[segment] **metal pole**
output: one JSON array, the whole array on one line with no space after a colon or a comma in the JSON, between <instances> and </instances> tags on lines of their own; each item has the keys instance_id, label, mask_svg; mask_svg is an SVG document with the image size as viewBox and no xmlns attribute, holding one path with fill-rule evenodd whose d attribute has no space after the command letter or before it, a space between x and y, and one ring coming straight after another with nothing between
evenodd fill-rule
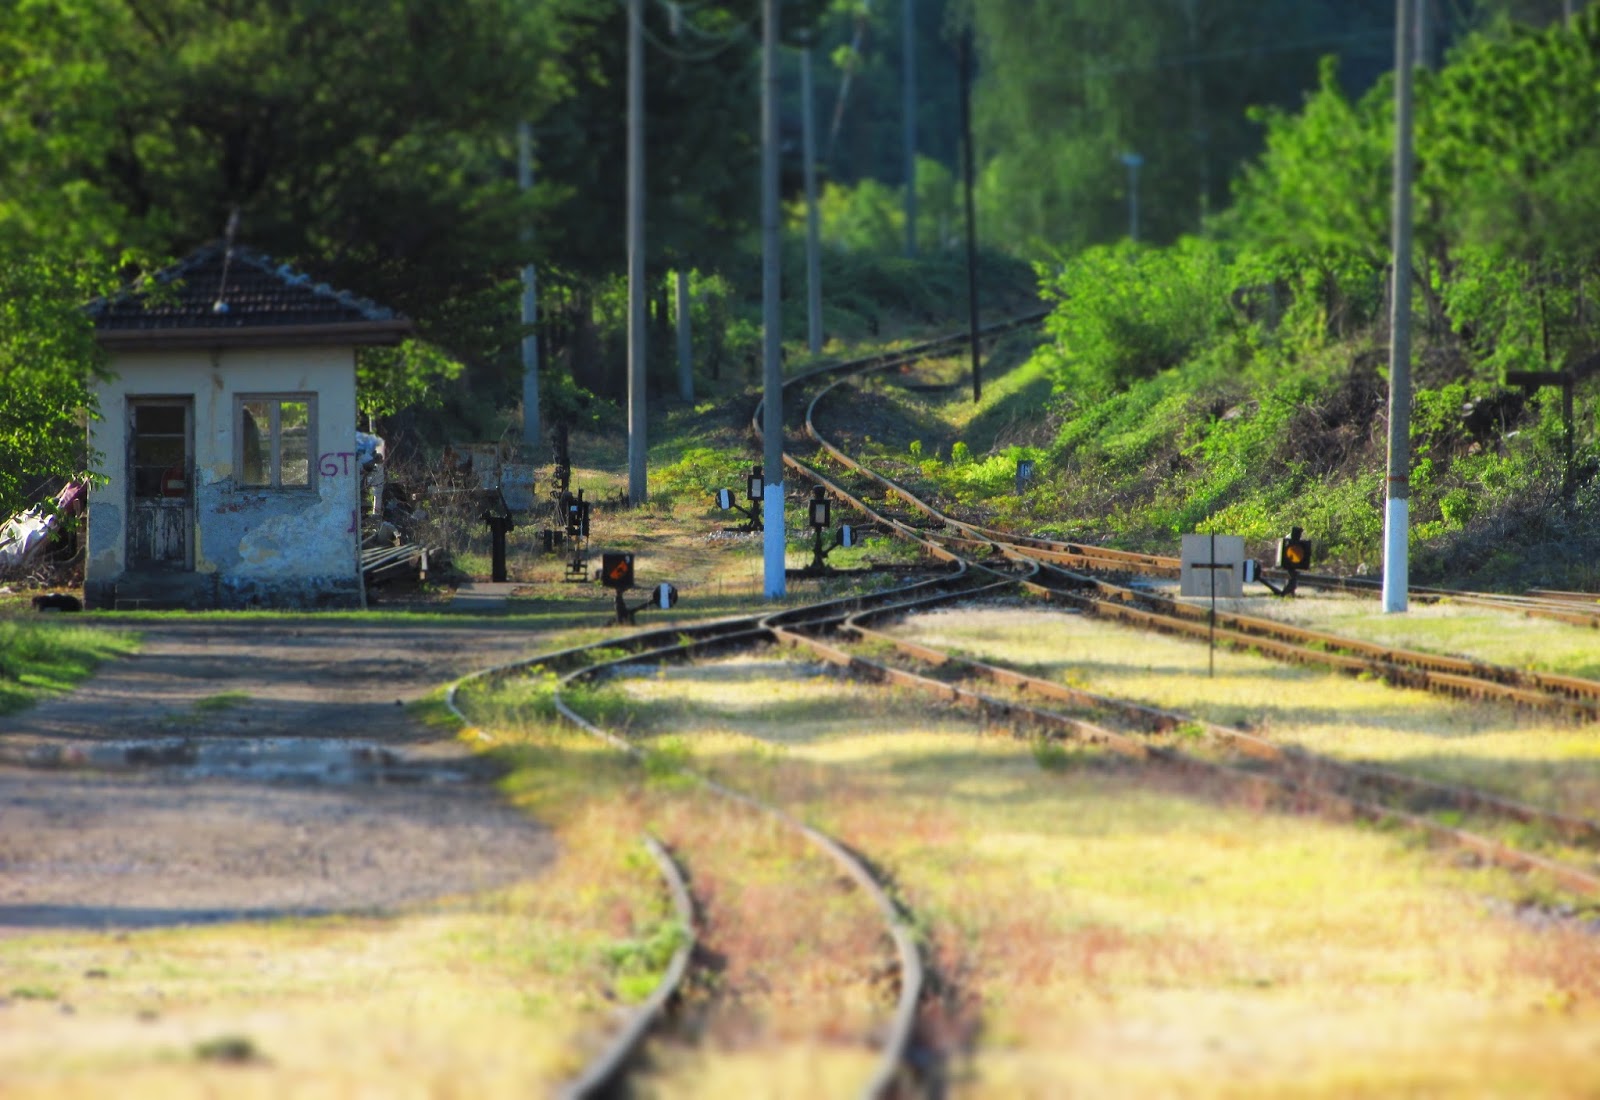
<instances>
[{"instance_id":1,"label":"metal pole","mask_svg":"<svg viewBox=\"0 0 1600 1100\"><path fill-rule=\"evenodd\" d=\"M1413 22L1409 17L1411 0L1396 0L1396 90L1395 147L1393 172L1392 279L1389 426L1382 600L1385 613L1405 613L1408 599L1410 352L1410 316L1412 216L1412 116Z\"/></svg>"},{"instance_id":2,"label":"metal pole","mask_svg":"<svg viewBox=\"0 0 1600 1100\"><path fill-rule=\"evenodd\" d=\"M538 343L535 327L537 320L537 292L536 269L530 262L522 270L523 293L521 307L521 319L524 330L521 345L521 355L523 370L522 397L524 414L522 437L525 445L534 446L539 443L541 434L538 370ZM525 194L532 186L532 137L530 124L523 122L518 127L519 186Z\"/></svg>"},{"instance_id":3,"label":"metal pole","mask_svg":"<svg viewBox=\"0 0 1600 1100\"><path fill-rule=\"evenodd\" d=\"M783 439L780 294L781 280L778 134L778 95L779 0L764 0L762 67L762 136L763 344L764 403L763 408L764 462L763 537L765 594L768 599L782 598L786 594Z\"/></svg>"},{"instance_id":4,"label":"metal pole","mask_svg":"<svg viewBox=\"0 0 1600 1100\"><path fill-rule=\"evenodd\" d=\"M1139 238L1139 198L1138 183L1140 164L1136 162L1131 167L1130 206L1130 239L1136 243Z\"/></svg>"},{"instance_id":5,"label":"metal pole","mask_svg":"<svg viewBox=\"0 0 1600 1100\"><path fill-rule=\"evenodd\" d=\"M976 222L974 193L975 183L975 167L970 110L973 54L973 32L970 25L962 36L959 49L960 119L962 138L969 319L969 337L974 404L981 402L981 351L979 339L980 318L979 313Z\"/></svg>"},{"instance_id":6,"label":"metal pole","mask_svg":"<svg viewBox=\"0 0 1600 1100\"><path fill-rule=\"evenodd\" d=\"M1432 67L1432 26L1428 11L1430 0L1414 0L1416 6L1415 19L1415 51L1414 66L1429 71Z\"/></svg>"},{"instance_id":7,"label":"metal pole","mask_svg":"<svg viewBox=\"0 0 1600 1100\"><path fill-rule=\"evenodd\" d=\"M1215 535L1213 531L1210 535L1209 579L1210 583L1210 601L1208 643L1208 677L1214 679L1215 671L1214 663L1215 655L1216 599L1217 560L1215 550Z\"/></svg>"},{"instance_id":8,"label":"metal pole","mask_svg":"<svg viewBox=\"0 0 1600 1100\"><path fill-rule=\"evenodd\" d=\"M676 310L676 332L678 363L679 396L685 402L692 403L694 399L692 364L692 338L689 275L681 266L675 272Z\"/></svg>"},{"instance_id":9,"label":"metal pole","mask_svg":"<svg viewBox=\"0 0 1600 1100\"><path fill-rule=\"evenodd\" d=\"M904 174L905 184L906 256L914 257L918 254L917 233L916 158L917 132L916 23L915 0L902 0L902 69Z\"/></svg>"},{"instance_id":10,"label":"metal pole","mask_svg":"<svg viewBox=\"0 0 1600 1100\"><path fill-rule=\"evenodd\" d=\"M1123 154L1121 158L1128 170L1129 216L1129 236L1131 241L1137 242L1139 238L1139 220L1138 187L1139 170L1143 162L1143 157L1136 153L1131 152Z\"/></svg>"},{"instance_id":11,"label":"metal pole","mask_svg":"<svg viewBox=\"0 0 1600 1100\"><path fill-rule=\"evenodd\" d=\"M631 507L646 503L646 303L644 225L644 116L643 91L642 0L628 0L629 27L627 97L628 108L627 163L628 310L628 497Z\"/></svg>"},{"instance_id":12,"label":"metal pole","mask_svg":"<svg viewBox=\"0 0 1600 1100\"><path fill-rule=\"evenodd\" d=\"M823 343L822 299L820 265L820 222L817 193L813 75L813 49L809 42L801 52L802 102L802 136L807 217L807 261L808 349L813 358L821 354Z\"/></svg>"}]
</instances>

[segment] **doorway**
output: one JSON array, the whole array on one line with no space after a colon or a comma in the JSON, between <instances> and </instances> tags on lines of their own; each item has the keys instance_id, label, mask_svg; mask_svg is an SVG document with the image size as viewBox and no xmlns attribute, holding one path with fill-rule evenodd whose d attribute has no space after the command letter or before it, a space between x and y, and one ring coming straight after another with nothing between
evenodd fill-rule
<instances>
[{"instance_id":1,"label":"doorway","mask_svg":"<svg viewBox=\"0 0 1600 1100\"><path fill-rule=\"evenodd\" d=\"M193 399L189 397L152 397L129 399L128 465L130 492L127 562L129 570L192 571L193 567L194 492L193 483Z\"/></svg>"}]
</instances>

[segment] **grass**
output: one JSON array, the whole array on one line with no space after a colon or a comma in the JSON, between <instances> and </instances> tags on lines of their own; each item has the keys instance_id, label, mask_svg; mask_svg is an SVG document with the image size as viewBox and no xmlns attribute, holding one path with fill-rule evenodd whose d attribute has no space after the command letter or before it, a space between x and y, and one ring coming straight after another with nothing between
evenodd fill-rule
<instances>
[{"instance_id":1,"label":"grass","mask_svg":"<svg viewBox=\"0 0 1600 1100\"><path fill-rule=\"evenodd\" d=\"M136 634L105 631L57 621L31 621L21 618L0 618L0 714L13 713L43 698L64 693L91 674L99 662L135 652L140 644Z\"/></svg>"},{"instance_id":2,"label":"grass","mask_svg":"<svg viewBox=\"0 0 1600 1100\"><path fill-rule=\"evenodd\" d=\"M923 1036L951 1057L962 1096L1342 1096L1452 1093L1566 1096L1600 1087L1592 1052L1600 1039L1600 967L1582 931L1522 924L1492 898L1507 885L1495 872L1464 869L1396 834L1233 804L1204 788L1183 788L1097 754L981 735L976 718L776 663L735 659L627 682L639 735L669 732L719 775L779 799L887 867L919 922L942 977L941 1000L924 1011ZM708 1084L704 1096L736 1095Z\"/></svg>"},{"instance_id":3,"label":"grass","mask_svg":"<svg viewBox=\"0 0 1600 1100\"><path fill-rule=\"evenodd\" d=\"M541 819L557 823L592 817L628 822L662 838L686 867L700 909L702 958L713 960L689 993L686 1011L717 1058L666 1046L645 1091L654 1096L714 1096L724 1073L755 1087L758 1095L831 1095L856 1088L872 1063L859 1041L886 1012L890 997L876 976L884 954L877 915L828 862L793 832L686 779L681 769L691 759L690 747L672 737L653 739L640 765L581 733L550 724L550 677L534 675L525 683L470 695L466 707L479 735L493 739L494 751L513 769L506 783L519 802ZM636 705L622 689L604 687L568 695L567 701L592 719L631 728L639 718ZM779 1063L791 1067L786 1079L757 1078L759 1067ZM628 947L660 955L665 943Z\"/></svg>"},{"instance_id":4,"label":"grass","mask_svg":"<svg viewBox=\"0 0 1600 1100\"><path fill-rule=\"evenodd\" d=\"M1384 644L1460 656L1493 663L1600 680L1600 637L1594 629L1515 613L1456 603L1450 600L1424 602L1413 601L1405 614L1379 614L1377 600L1351 595L1314 595L1282 601L1269 601L1260 611L1297 623Z\"/></svg>"},{"instance_id":5,"label":"grass","mask_svg":"<svg viewBox=\"0 0 1600 1100\"><path fill-rule=\"evenodd\" d=\"M223 692L196 700L191 706L194 711L202 713L215 713L225 711L249 703L252 697L248 693L240 692Z\"/></svg>"},{"instance_id":6,"label":"grass","mask_svg":"<svg viewBox=\"0 0 1600 1100\"><path fill-rule=\"evenodd\" d=\"M1215 678L1207 677L1207 648L1202 644L1129 630L1076 615L1021 606L919 616L899 628L906 636L927 644L957 646L985 658L1034 669L1039 674L1114 695L1163 705L1223 724L1247 727L1270 739L1339 758L1377 762L1442 781L1469 784L1569 813L1594 817L1600 808L1600 729L1498 705L1466 703L1319 670L1283 665L1257 656L1218 649ZM1368 603L1368 615L1379 617L1378 605Z\"/></svg>"},{"instance_id":7,"label":"grass","mask_svg":"<svg viewBox=\"0 0 1600 1100\"><path fill-rule=\"evenodd\" d=\"M0 1033L0 1092L9 1097L170 1097L318 1095L376 1095L400 1097L522 1097L543 1094L578 1068L580 1037L609 1028L615 1005L636 1000L648 987L671 934L658 875L627 821L614 820L599 808L567 818L557 832L562 847L558 862L539 882L404 913L116 933L68 932L0 939L0 988L50 991L52 1000L13 998Z\"/></svg>"}]
</instances>

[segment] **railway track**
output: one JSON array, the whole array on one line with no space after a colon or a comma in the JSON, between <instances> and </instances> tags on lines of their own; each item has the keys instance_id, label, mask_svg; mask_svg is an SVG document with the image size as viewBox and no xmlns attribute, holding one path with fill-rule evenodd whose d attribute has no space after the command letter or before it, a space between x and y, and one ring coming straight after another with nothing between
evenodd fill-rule
<instances>
[{"instance_id":1,"label":"railway track","mask_svg":"<svg viewBox=\"0 0 1600 1100\"><path fill-rule=\"evenodd\" d=\"M1388 682L1462 698L1498 700L1589 720L1600 718L1600 681L1543 673L1378 644L1256 616L1232 612L1216 613L1126 582L1134 576L1176 577L1178 559L1007 535L948 515L903 485L864 466L826 438L815 425L818 404L857 374L884 369L884 365L871 362L848 369L832 368L839 375L820 387L805 406L803 430L818 450L809 463L786 453L786 464L872 516L883 528L930 546L930 553L951 560L966 560L979 552L1042 566L1041 576L1021 583L1035 593L1138 628L1213 640L1228 646L1255 649L1282 660L1380 677ZM916 515L890 515L866 502L870 496L892 496ZM820 456L858 480L853 488L820 467ZM1459 598L1442 590L1420 590L1428 598ZM1565 613L1567 621L1583 621L1586 610ZM798 386L814 380L820 372L794 379ZM1495 607L1513 606L1482 597Z\"/></svg>"},{"instance_id":2,"label":"railway track","mask_svg":"<svg viewBox=\"0 0 1600 1100\"><path fill-rule=\"evenodd\" d=\"M865 626L868 620L950 600L944 595L836 616L812 616L803 632L772 622L778 640L875 679L887 680L1109 747L1124 754L1184 768L1208 768L1246 785L1266 784L1278 792L1362 818L1395 820L1509 869L1540 873L1578 893L1600 897L1600 823L1551 812L1466 787L1433 783L1401 772L1317 756L1185 715L1105 698L1006 669L914 645ZM1374 644L1254 616L1218 614L1103 575L1177 575L1177 559L1010 536L951 517L899 484L856 461L816 429L817 405L855 374L888 366L872 362L818 371L794 380L796 389L835 373L804 405L804 432L817 449L808 459L785 452L785 464L866 514L885 530L918 543L929 556L991 576L993 591L1014 585L1093 614L1145 629L1205 638L1286 660L1380 677L1391 683L1472 699L1493 699L1589 719L1600 717L1600 683ZM1416 812L1415 807L1469 813L1486 822L1529 825L1586 850L1586 866L1550 859ZM1010 692L1003 697L978 692L916 671L867 658L821 639L827 630L852 634L914 661L996 683ZM1204 760L1160 740L1160 735L1180 728L1199 732L1236 759ZM1115 717L1126 729L1043 708L1022 697L1050 698ZM884 509L877 499L894 499L911 511ZM759 437L759 408L752 426Z\"/></svg>"},{"instance_id":3,"label":"railway track","mask_svg":"<svg viewBox=\"0 0 1600 1100\"><path fill-rule=\"evenodd\" d=\"M629 665L683 659L778 641L871 680L899 683L940 699L980 708L1019 732L1077 739L1183 774L1202 773L1273 803L1335 815L1395 822L1496 865L1541 877L1575 893L1600 897L1600 823L1529 806L1470 788L1433 783L1393 771L1313 755L1185 714L1109 698L909 641L877 628L880 623L939 605L1022 589L1131 626L1215 639L1289 660L1379 675L1391 682L1563 711L1584 718L1600 717L1600 684L1379 646L1250 616L1227 614L1212 622L1206 612L1129 582L1132 577L1176 576L1177 560L1007 534L958 520L851 458L816 430L817 404L854 376L895 367L959 344L954 337L872 359L823 367L790 379L785 388L819 387L805 407L803 428L816 450L804 455L785 450L784 463L948 568L947 574L877 594L668 630L645 631L485 670L450 687L448 705L465 722L460 691L493 684L538 668L557 671L563 685L619 674ZM923 965L905 913L863 862L842 845L771 805L701 775L695 781L751 811L781 822L830 858L876 907L895 955L897 1000L863 1096L886 1095L906 1079L907 1051L921 989ZM687 945L654 994L570 1084L565 1095L586 1096L614 1087L625 1077L692 966ZM1475 822L1528 826L1580 852L1576 861L1545 856L1432 815L1442 809L1469 816ZM623 753L638 756L638 746L590 722L558 698L565 719ZM685 913L693 883L683 886L679 921L693 927ZM672 883L674 863L658 852L663 878ZM1577 600L1540 595L1543 604L1578 605ZM989 331L991 336L1032 322L1026 319ZM871 657L841 638L870 645ZM752 425L760 435L760 407Z\"/></svg>"},{"instance_id":4,"label":"railway track","mask_svg":"<svg viewBox=\"0 0 1600 1100\"><path fill-rule=\"evenodd\" d=\"M625 637L548 653L484 670L457 681L447 690L446 705L465 724L473 723L464 695L540 669L558 673L561 687L625 673L629 666L680 660L772 642L785 627L795 629L916 592L962 593L973 589L969 579L959 567L947 576L919 581L873 596L844 599L789 610L631 634ZM885 939L893 946L896 1001L878 1046L874 1070L858 1092L861 1097L882 1097L904 1084L910 1071L907 1053L924 984L923 966L910 919L867 864L843 844L770 803L688 768L684 770L698 785L754 814L773 820L804 839L860 891L882 919ZM693 884L680 884L676 866L652 838L646 838L674 897L679 920L691 935L654 992L562 1090L563 1097L578 1098L599 1095L618 1086L638 1060L643 1047L692 972L692 919L688 915ZM558 688L555 706L566 721L632 758L643 755L637 744L588 720L563 699Z\"/></svg>"}]
</instances>

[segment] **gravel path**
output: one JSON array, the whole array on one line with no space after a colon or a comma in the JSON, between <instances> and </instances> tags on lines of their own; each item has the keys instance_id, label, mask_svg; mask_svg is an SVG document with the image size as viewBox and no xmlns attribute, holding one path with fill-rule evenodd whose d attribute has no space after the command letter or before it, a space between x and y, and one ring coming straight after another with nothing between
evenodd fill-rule
<instances>
[{"instance_id":1,"label":"gravel path","mask_svg":"<svg viewBox=\"0 0 1600 1100\"><path fill-rule=\"evenodd\" d=\"M465 671L524 655L538 644L525 632L467 620L435 624L331 623L308 621L172 624L145 631L141 653L109 664L75 692L0 721L0 937L53 928L131 927L274 915L377 910L534 877L554 854L546 831L499 800L483 770L453 743L411 719L401 705Z\"/></svg>"}]
</instances>

